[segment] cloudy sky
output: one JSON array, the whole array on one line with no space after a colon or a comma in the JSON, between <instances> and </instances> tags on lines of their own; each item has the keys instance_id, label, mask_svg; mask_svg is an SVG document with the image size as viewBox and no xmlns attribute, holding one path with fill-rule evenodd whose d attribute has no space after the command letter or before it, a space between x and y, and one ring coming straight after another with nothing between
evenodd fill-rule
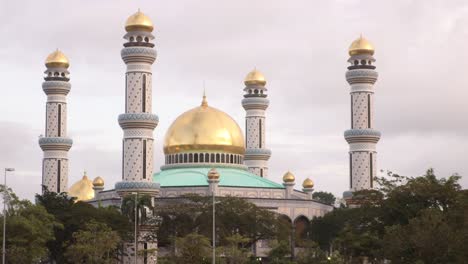
<instances>
[{"instance_id":1,"label":"cloudy sky","mask_svg":"<svg viewBox=\"0 0 468 264\"><path fill-rule=\"evenodd\" d=\"M378 145L378 168L406 175L421 175L428 167L435 167L437 175L445 177L456 172L465 176L468 172L468 77L468 3L464 1L358 1L346 0L326 1L220 0L180 1L16 1L0 0L0 34L2 41L0 52L0 72L2 99L0 105L0 167L16 167L16 172L9 177L9 183L21 197L32 198L40 190L42 153L36 140L44 130L46 97L41 88L45 57L56 48L63 50L70 60L72 90L68 97L68 130L75 143L70 152L70 184L80 179L85 169L90 177L101 176L106 179L106 188L111 188L120 177L121 142L122 132L117 122L117 116L124 111L124 78L125 66L120 57L125 19L139 8L154 21L158 58L153 68L153 110L161 119L155 131L155 170L163 163L162 140L169 125L182 112L199 104L205 80L209 104L225 111L242 124L245 113L241 105L244 76L255 66L264 73L268 81L270 107L267 112L267 144L273 153L270 162L270 178L280 182L282 174L289 169L295 174L299 183L308 176L315 181L317 190L329 191L339 195L348 188L348 146L342 135L350 124L349 87L344 77L349 44L362 33L374 43L376 63L380 76L376 86L376 127L383 135ZM462 177L462 185L468 188L468 177Z\"/></svg>"}]
</instances>

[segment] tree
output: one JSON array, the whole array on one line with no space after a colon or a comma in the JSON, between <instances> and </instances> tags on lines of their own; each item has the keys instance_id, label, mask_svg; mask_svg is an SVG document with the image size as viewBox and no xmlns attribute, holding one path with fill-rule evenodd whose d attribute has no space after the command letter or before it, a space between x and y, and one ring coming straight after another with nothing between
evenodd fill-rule
<instances>
[{"instance_id":1,"label":"tree","mask_svg":"<svg viewBox=\"0 0 468 264\"><path fill-rule=\"evenodd\" d=\"M4 186L0 186L5 198L9 201L8 206L6 226L7 233L6 248L6 261L9 263L36 263L46 258L48 254L48 250L46 246L47 242L54 239L53 232L53 228L61 228L61 226L41 205L33 205L29 200L19 200L11 189L5 190ZM3 238L3 228L0 232L0 237ZM0 219L3 223L3 215ZM0 243L4 243L1 238Z\"/></svg>"},{"instance_id":2,"label":"tree","mask_svg":"<svg viewBox=\"0 0 468 264\"><path fill-rule=\"evenodd\" d=\"M268 254L269 263L276 264L294 264L292 263L294 262L290 261L291 257L291 249L290 244L286 241L282 240L284 241L271 241L270 245L271 249Z\"/></svg>"},{"instance_id":3,"label":"tree","mask_svg":"<svg viewBox=\"0 0 468 264\"><path fill-rule=\"evenodd\" d=\"M336 198L335 197L332 193L320 191L319 192L315 192L312 194L312 198L317 201L321 202L325 204L331 205L333 206L335 202Z\"/></svg>"},{"instance_id":4,"label":"tree","mask_svg":"<svg viewBox=\"0 0 468 264\"><path fill-rule=\"evenodd\" d=\"M251 255L249 248L246 248L250 241L249 239L242 236L238 234L233 235L225 238L226 242L226 246L219 248L219 252L224 256L224 263L229 264L244 264L249 262L249 258Z\"/></svg>"},{"instance_id":5,"label":"tree","mask_svg":"<svg viewBox=\"0 0 468 264\"><path fill-rule=\"evenodd\" d=\"M112 231L106 224L92 221L84 225L84 228L78 231L73 234L73 239L70 244L65 253L65 256L73 263L78 263L101 264L114 262L113 259L113 254L116 250L121 239L116 231Z\"/></svg>"},{"instance_id":6,"label":"tree","mask_svg":"<svg viewBox=\"0 0 468 264\"><path fill-rule=\"evenodd\" d=\"M84 228L86 224L93 221L106 224L114 231L118 232L119 236L124 240L128 239L131 235L132 225L126 216L122 215L118 209L114 207L98 208L84 202L75 202L75 198L68 197L66 193L57 193L44 190L43 195L36 195L36 200L37 204L41 205L46 209L48 213L52 214L62 226L54 228L54 235L55 239L47 242L47 247L49 251L49 260L58 263L69 263L65 255L66 250L72 243L74 233ZM123 247L119 247L119 251L112 257L116 258L123 253Z\"/></svg>"},{"instance_id":7,"label":"tree","mask_svg":"<svg viewBox=\"0 0 468 264\"><path fill-rule=\"evenodd\" d=\"M211 248L209 240L204 236L200 235L196 233L191 233L183 237L176 238L177 252L175 259L177 263L185 264L186 263L201 263L199 264L208 263L212 262L209 261L211 254Z\"/></svg>"}]
</instances>

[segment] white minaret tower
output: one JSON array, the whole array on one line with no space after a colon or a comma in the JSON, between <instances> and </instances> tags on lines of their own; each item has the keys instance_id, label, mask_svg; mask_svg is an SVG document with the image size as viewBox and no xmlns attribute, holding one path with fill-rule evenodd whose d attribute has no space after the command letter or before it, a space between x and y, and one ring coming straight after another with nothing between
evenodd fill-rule
<instances>
[{"instance_id":1,"label":"white minaret tower","mask_svg":"<svg viewBox=\"0 0 468 264\"><path fill-rule=\"evenodd\" d=\"M266 81L262 73L255 69L246 76L244 83L247 86L244 88L245 94L241 104L246 111L245 137L246 143L246 151L244 159L244 163L250 172L261 177L268 177L268 161L271 155L271 151L266 148L265 132L265 111L268 107L269 103L267 96Z\"/></svg>"},{"instance_id":2,"label":"white minaret tower","mask_svg":"<svg viewBox=\"0 0 468 264\"><path fill-rule=\"evenodd\" d=\"M67 191L68 179L68 152L72 145L72 139L67 137L67 106L66 97L72 87L69 81L69 71L68 73L69 61L61 51L57 50L48 56L45 62L46 70L43 85L42 83L43 90L47 96L45 130L45 136L39 137L39 144L44 153L42 167L42 185L49 191L58 193Z\"/></svg>"},{"instance_id":3,"label":"white minaret tower","mask_svg":"<svg viewBox=\"0 0 468 264\"><path fill-rule=\"evenodd\" d=\"M126 41L121 52L121 56L126 65L125 84L125 113L118 116L119 123L124 133L122 144L123 151L122 162L122 181L116 184L116 190L122 194L128 194L128 192L148 192L153 195L155 190L149 190L158 185L153 184L152 180L153 168L153 131L158 123L158 117L152 113L152 65L156 59L156 51L152 42L154 38L151 32L153 31L153 25L149 18L139 11L128 18L125 28L128 33L123 37Z\"/></svg>"},{"instance_id":4,"label":"white minaret tower","mask_svg":"<svg viewBox=\"0 0 468 264\"><path fill-rule=\"evenodd\" d=\"M123 130L122 151L122 181L115 184L115 190L122 197L129 196L133 199L142 195L157 196L159 192L159 184L152 181L153 169L153 132L158 123L158 117L152 113L152 65L156 59L156 53L153 42L154 36L152 35L153 25L150 19L139 11L127 19L125 27L126 33L124 37L126 41L121 52L121 56L126 65L125 84L125 113L118 116L118 122ZM144 250L157 249L157 241L146 238L154 227L142 220L138 220L138 228L137 249L134 241L128 244L126 248L128 255L123 262L132 264L135 253ZM142 254L138 259L137 263L145 263L149 264L156 263L156 257L148 254ZM152 215L148 212L148 218Z\"/></svg>"},{"instance_id":5,"label":"white minaret tower","mask_svg":"<svg viewBox=\"0 0 468 264\"><path fill-rule=\"evenodd\" d=\"M351 192L367 189L371 189L374 187L373 180L377 173L376 158L377 154L376 149L376 145L380 138L380 132L374 129L374 85L378 77L374 64L375 60L373 56L374 52L373 46L365 39L361 36L350 45L349 52L350 57L348 61L351 65L346 73L346 78L351 87L351 129L344 132L344 136L349 145L350 179L350 188ZM348 191L344 196L348 196L352 195Z\"/></svg>"}]
</instances>

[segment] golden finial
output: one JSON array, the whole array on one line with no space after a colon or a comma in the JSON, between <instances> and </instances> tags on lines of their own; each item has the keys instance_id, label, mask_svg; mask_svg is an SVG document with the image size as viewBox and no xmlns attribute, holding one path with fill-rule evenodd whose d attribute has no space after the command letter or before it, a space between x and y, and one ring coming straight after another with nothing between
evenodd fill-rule
<instances>
[{"instance_id":1,"label":"golden finial","mask_svg":"<svg viewBox=\"0 0 468 264\"><path fill-rule=\"evenodd\" d=\"M129 17L126 22L125 27L125 28L127 32L134 31L139 31L152 32L154 28L153 24L149 18L143 13L142 13L139 8L138 11Z\"/></svg>"},{"instance_id":2,"label":"golden finial","mask_svg":"<svg viewBox=\"0 0 468 264\"><path fill-rule=\"evenodd\" d=\"M68 59L63 52L62 52L57 48L53 53L49 54L47 58L46 57L45 66L48 67L59 67L68 68L69 66L69 61Z\"/></svg>"},{"instance_id":3,"label":"golden finial","mask_svg":"<svg viewBox=\"0 0 468 264\"><path fill-rule=\"evenodd\" d=\"M244 80L245 85L258 85L265 86L266 82L264 75L259 71L258 71L256 67L253 68L255 69L248 73Z\"/></svg>"},{"instance_id":4,"label":"golden finial","mask_svg":"<svg viewBox=\"0 0 468 264\"><path fill-rule=\"evenodd\" d=\"M205 88L203 92L203 97L202 101L201 106L205 106L204 107L208 106L207 99L206 101L206 97Z\"/></svg>"},{"instance_id":5,"label":"golden finial","mask_svg":"<svg viewBox=\"0 0 468 264\"><path fill-rule=\"evenodd\" d=\"M372 55L373 55L375 50L372 44L360 34L360 37L354 41L353 41L348 50L349 56L365 54Z\"/></svg>"}]
</instances>

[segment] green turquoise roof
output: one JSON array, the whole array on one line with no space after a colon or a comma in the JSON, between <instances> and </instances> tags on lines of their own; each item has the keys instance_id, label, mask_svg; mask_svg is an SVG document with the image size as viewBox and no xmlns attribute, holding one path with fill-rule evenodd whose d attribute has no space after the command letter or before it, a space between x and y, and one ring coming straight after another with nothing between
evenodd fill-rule
<instances>
[{"instance_id":1,"label":"green turquoise roof","mask_svg":"<svg viewBox=\"0 0 468 264\"><path fill-rule=\"evenodd\" d=\"M167 187L183 187L204 186L208 186L207 177L208 172L212 167L200 167L198 168L175 168L163 170L153 175L153 181L159 183L162 188ZM220 175L220 181L219 186L241 187L254 188L267 188L284 189L284 186L253 174L245 170L233 168L216 168Z\"/></svg>"}]
</instances>

